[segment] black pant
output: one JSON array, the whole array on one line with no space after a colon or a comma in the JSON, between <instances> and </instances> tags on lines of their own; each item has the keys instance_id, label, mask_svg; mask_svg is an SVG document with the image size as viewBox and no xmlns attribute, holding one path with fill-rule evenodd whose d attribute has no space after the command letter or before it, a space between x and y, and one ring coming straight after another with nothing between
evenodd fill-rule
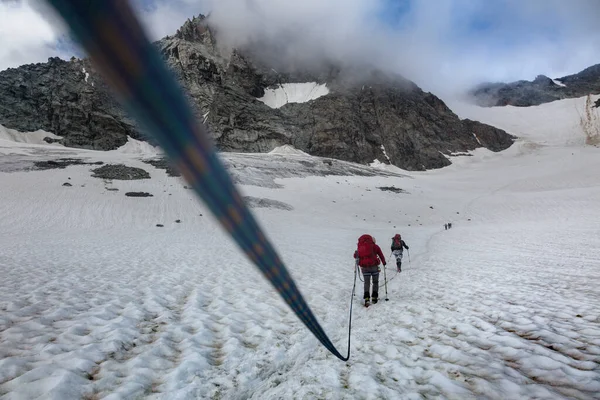
<instances>
[{"instance_id":1,"label":"black pant","mask_svg":"<svg viewBox=\"0 0 600 400\"><path fill-rule=\"evenodd\" d=\"M378 265L373 267L360 267L363 274L364 280L364 298L366 299L370 297L374 299L378 298L379 278L379 269ZM371 279L372 277L373 284L372 291L372 295L370 295L371 287Z\"/></svg>"}]
</instances>

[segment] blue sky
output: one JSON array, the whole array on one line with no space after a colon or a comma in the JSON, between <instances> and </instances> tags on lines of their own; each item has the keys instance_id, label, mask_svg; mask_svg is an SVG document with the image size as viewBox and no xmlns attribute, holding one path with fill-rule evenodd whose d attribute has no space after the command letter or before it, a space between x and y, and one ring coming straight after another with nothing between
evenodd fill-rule
<instances>
[{"instance_id":1,"label":"blue sky","mask_svg":"<svg viewBox=\"0 0 600 400\"><path fill-rule=\"evenodd\" d=\"M379 67L404 74L426 89L434 91L459 89L486 80L502 80L533 79L538 73L556 77L566 75L600 62L600 0L269 0L132 0L152 38L157 39L173 32L189 17L211 11L213 20L225 33L224 42L237 47L256 35L266 35L276 39L284 32L289 40L291 31L298 33L286 46L310 60L313 54L329 54L349 62L369 60ZM25 63L44 61L54 54L67 59L75 50L65 39L64 28L55 20L43 19L37 11L42 0L24 0L0 4L0 70Z\"/></svg>"}]
</instances>

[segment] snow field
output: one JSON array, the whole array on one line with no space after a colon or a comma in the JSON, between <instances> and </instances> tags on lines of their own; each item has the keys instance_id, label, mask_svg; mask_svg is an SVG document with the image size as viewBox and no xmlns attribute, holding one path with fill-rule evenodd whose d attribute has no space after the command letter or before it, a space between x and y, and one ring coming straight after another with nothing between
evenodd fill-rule
<instances>
[{"instance_id":1,"label":"snow field","mask_svg":"<svg viewBox=\"0 0 600 400\"><path fill-rule=\"evenodd\" d=\"M585 144L585 136L582 129L580 120L585 114L586 97L566 99L543 104L538 106L522 107L509 106L484 108L452 100L447 102L448 106L461 118L468 118L492 125L518 137L523 138L541 145L579 147ZM591 98L595 101L600 98L597 94Z\"/></svg>"},{"instance_id":2,"label":"snow field","mask_svg":"<svg viewBox=\"0 0 600 400\"><path fill-rule=\"evenodd\" d=\"M149 170L152 180L106 182L90 177L91 166L70 166L62 170L0 172L0 398L175 399L213 398L230 399L383 399L447 398L452 399L597 398L600 391L600 336L599 287L600 205L599 148L566 146L555 133L552 146L537 145L535 131L508 150L498 154L478 149L472 157L454 157L452 166L441 170L410 173L408 177L310 176L275 180L278 186L240 186L245 195L276 200L293 206L292 211L263 208L254 210L332 341L346 354L348 312L353 276L353 251L359 234L372 233L388 258L390 238L398 231L410 247L400 275L388 268L388 302L384 302L383 278L380 293L381 302L368 309L361 308L362 284L357 278L350 361L345 364L326 352L216 224L182 182L124 152L102 153L46 146L43 154L34 144L0 149L17 162L76 153L90 161L120 162ZM253 158L230 156L237 174L254 178ZM153 198L130 198L123 195L129 190L152 192ZM408 193L381 192L379 186L394 186ZM261 155L261 162L272 157L283 166L282 155ZM453 222L453 229L444 232L445 222Z\"/></svg>"}]
</instances>

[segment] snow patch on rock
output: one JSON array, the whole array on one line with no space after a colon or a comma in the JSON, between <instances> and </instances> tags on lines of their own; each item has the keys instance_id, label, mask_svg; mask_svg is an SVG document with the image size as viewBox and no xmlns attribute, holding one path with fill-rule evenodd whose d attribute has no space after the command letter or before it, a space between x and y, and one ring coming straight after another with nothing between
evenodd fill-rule
<instances>
[{"instance_id":1,"label":"snow patch on rock","mask_svg":"<svg viewBox=\"0 0 600 400\"><path fill-rule=\"evenodd\" d=\"M319 84L315 82L310 82L306 83L289 83L281 84L275 88L266 89L264 96L257 99L268 106L275 109L283 106L289 103L304 103L329 94L329 90L325 84Z\"/></svg>"},{"instance_id":2,"label":"snow patch on rock","mask_svg":"<svg viewBox=\"0 0 600 400\"><path fill-rule=\"evenodd\" d=\"M125 154L131 154L143 156L156 156L162 154L162 152L159 147L153 146L146 142L134 139L128 136L127 143L115 150L112 151Z\"/></svg>"},{"instance_id":3,"label":"snow patch on rock","mask_svg":"<svg viewBox=\"0 0 600 400\"><path fill-rule=\"evenodd\" d=\"M401 174L405 174L408 172L407 171L397 167L393 165L383 163L377 159L376 159L371 163L369 165L370 167L388 172Z\"/></svg>"},{"instance_id":4,"label":"snow patch on rock","mask_svg":"<svg viewBox=\"0 0 600 400\"><path fill-rule=\"evenodd\" d=\"M383 144L381 145L381 149L384 155L389 163L392 164L392 163L389 157Z\"/></svg>"},{"instance_id":5,"label":"snow patch on rock","mask_svg":"<svg viewBox=\"0 0 600 400\"><path fill-rule=\"evenodd\" d=\"M269 154L280 155L289 155L302 156L306 156L310 157L310 155L290 145L285 145L277 147L268 153Z\"/></svg>"},{"instance_id":6,"label":"snow patch on rock","mask_svg":"<svg viewBox=\"0 0 600 400\"><path fill-rule=\"evenodd\" d=\"M566 87L567 86L563 83L555 79L551 80L557 85L562 87Z\"/></svg>"}]
</instances>

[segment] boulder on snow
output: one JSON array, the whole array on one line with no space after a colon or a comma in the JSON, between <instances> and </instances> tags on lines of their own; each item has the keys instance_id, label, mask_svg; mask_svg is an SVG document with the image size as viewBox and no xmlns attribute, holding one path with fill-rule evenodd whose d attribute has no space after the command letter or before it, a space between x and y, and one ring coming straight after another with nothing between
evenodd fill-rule
<instances>
[{"instance_id":1,"label":"boulder on snow","mask_svg":"<svg viewBox=\"0 0 600 400\"><path fill-rule=\"evenodd\" d=\"M376 187L382 191L388 191L396 193L407 193L406 191L400 188L396 188L395 186L386 186L382 187Z\"/></svg>"},{"instance_id":2,"label":"boulder on snow","mask_svg":"<svg viewBox=\"0 0 600 400\"><path fill-rule=\"evenodd\" d=\"M35 161L34 166L38 169L44 170L51 169L64 169L68 166L73 165L101 165L105 163L101 161L95 162L86 162L82 159L60 158L61 159L42 161Z\"/></svg>"},{"instance_id":3,"label":"boulder on snow","mask_svg":"<svg viewBox=\"0 0 600 400\"><path fill-rule=\"evenodd\" d=\"M153 195L149 193L145 192L127 192L126 191L125 196L132 197L153 197Z\"/></svg>"},{"instance_id":4,"label":"boulder on snow","mask_svg":"<svg viewBox=\"0 0 600 400\"><path fill-rule=\"evenodd\" d=\"M173 177L177 177L181 176L180 172L165 158L161 158L157 159L152 159L142 160L143 162L151 165L159 169L163 169L166 171L167 175Z\"/></svg>"},{"instance_id":5,"label":"boulder on snow","mask_svg":"<svg viewBox=\"0 0 600 400\"><path fill-rule=\"evenodd\" d=\"M93 170L92 169L93 175L91 176L103 179L112 180L131 180L150 179L150 174L143 169L134 167L130 167L122 164L109 164Z\"/></svg>"}]
</instances>

